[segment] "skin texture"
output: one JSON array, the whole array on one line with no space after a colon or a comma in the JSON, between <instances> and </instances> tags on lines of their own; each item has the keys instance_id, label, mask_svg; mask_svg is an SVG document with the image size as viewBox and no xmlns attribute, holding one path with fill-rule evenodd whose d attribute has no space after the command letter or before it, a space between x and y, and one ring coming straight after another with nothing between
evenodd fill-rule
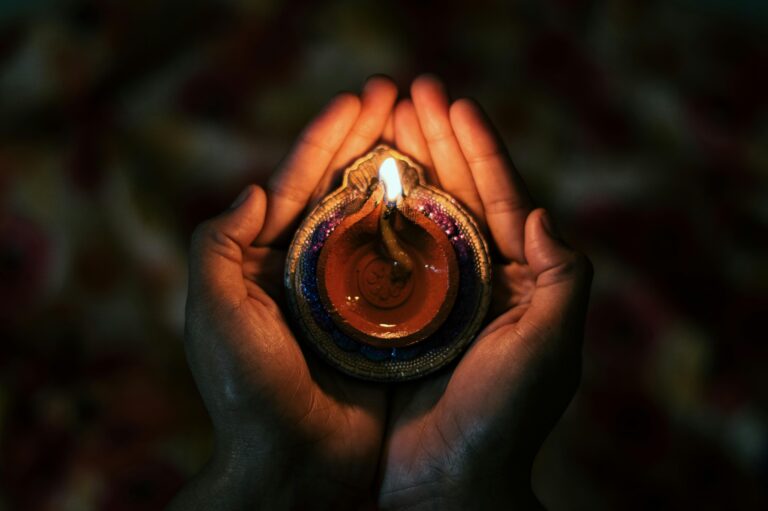
<instances>
[{"instance_id":1,"label":"skin texture","mask_svg":"<svg viewBox=\"0 0 768 511\"><path fill-rule=\"evenodd\" d=\"M491 320L456 366L431 378L400 385L392 395L385 444L379 502L384 509L479 509L538 508L530 489L530 469L538 449L572 398L580 376L582 336L592 269L587 259L565 245L554 231L549 215L542 209L535 209L522 181L485 115L473 101L460 100L450 104L442 83L432 76L421 76L411 87L412 104L402 101L394 114L404 138L396 142L431 165L438 184L470 208L489 235L495 255ZM420 128L423 137L409 136Z\"/></svg>"},{"instance_id":2,"label":"skin texture","mask_svg":"<svg viewBox=\"0 0 768 511\"><path fill-rule=\"evenodd\" d=\"M214 425L217 446L212 460L178 495L169 509L509 509L534 509L539 506L530 489L530 467L540 446L572 398L579 380L581 347L591 274L589 260L566 245L557 234L546 211L536 208L481 108L466 99L451 104L440 80L428 75L414 80L410 98L396 102L397 88L386 77L371 77L360 95L340 94L310 123L275 174L266 192L257 186L248 187L229 210L201 225L192 238L185 344L190 366ZM433 376L413 382L387 386L358 381L340 374L302 350L283 315L281 278L287 242L303 212L331 189L344 166L381 140L391 142L426 166L430 180L448 191L472 211L488 235L494 254L494 294L489 323L459 362Z\"/></svg>"}]
</instances>

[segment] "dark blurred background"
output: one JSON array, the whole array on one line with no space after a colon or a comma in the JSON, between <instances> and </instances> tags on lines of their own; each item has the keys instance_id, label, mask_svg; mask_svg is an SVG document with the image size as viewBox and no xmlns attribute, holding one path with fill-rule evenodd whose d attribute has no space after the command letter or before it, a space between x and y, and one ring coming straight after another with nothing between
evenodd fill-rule
<instances>
[{"instance_id":1,"label":"dark blurred background","mask_svg":"<svg viewBox=\"0 0 768 511\"><path fill-rule=\"evenodd\" d=\"M304 123L338 90L357 90L370 73L388 73L405 89L415 74L430 70L444 76L454 96L469 95L483 103L497 123L537 201L551 208L571 241L590 255L597 270L586 339L583 386L536 462L533 485L544 504L552 510L653 509L768 509L768 401L766 325L768 298L768 4L755 0L473 2L227 1L6 0L0 3L0 510L160 510L211 452L211 427L185 363L182 345L187 239L196 223L226 207L246 182L264 182Z\"/></svg>"}]
</instances>

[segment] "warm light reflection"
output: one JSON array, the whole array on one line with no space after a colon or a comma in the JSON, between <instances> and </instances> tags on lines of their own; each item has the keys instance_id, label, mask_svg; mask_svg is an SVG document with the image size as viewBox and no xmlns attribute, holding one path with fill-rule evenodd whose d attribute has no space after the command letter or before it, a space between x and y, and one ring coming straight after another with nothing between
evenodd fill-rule
<instances>
[{"instance_id":1,"label":"warm light reflection","mask_svg":"<svg viewBox=\"0 0 768 511\"><path fill-rule=\"evenodd\" d=\"M394 201L402 194L402 188L398 168L395 159L390 157L384 160L379 169L379 178L384 184L388 201Z\"/></svg>"}]
</instances>

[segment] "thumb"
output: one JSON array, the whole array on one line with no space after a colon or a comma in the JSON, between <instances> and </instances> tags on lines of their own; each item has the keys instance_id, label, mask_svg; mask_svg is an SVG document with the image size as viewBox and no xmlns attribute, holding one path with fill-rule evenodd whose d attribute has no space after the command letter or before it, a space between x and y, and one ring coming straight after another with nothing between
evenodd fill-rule
<instances>
[{"instance_id":1,"label":"thumb","mask_svg":"<svg viewBox=\"0 0 768 511\"><path fill-rule=\"evenodd\" d=\"M264 223L266 204L266 194L260 186L249 185L241 193L229 209L216 217L200 224L195 230L192 236L190 257L189 296L217 302L225 301L237 305L247 296L247 292L243 275L243 253L261 231Z\"/></svg>"},{"instance_id":2,"label":"thumb","mask_svg":"<svg viewBox=\"0 0 768 511\"><path fill-rule=\"evenodd\" d=\"M568 246L560 237L555 229L549 213L541 207L528 214L525 226L525 257L536 277L536 283L530 306L521 320L521 328L529 329L532 338L569 340L580 343L582 338L592 276L592 266L587 257Z\"/></svg>"}]
</instances>

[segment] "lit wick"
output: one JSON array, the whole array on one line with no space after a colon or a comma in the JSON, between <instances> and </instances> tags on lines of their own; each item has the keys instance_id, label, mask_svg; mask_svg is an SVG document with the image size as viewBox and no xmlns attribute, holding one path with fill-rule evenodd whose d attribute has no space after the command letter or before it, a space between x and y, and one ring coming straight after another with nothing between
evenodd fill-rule
<instances>
[{"instance_id":1,"label":"lit wick","mask_svg":"<svg viewBox=\"0 0 768 511\"><path fill-rule=\"evenodd\" d=\"M396 162L394 158L388 157L381 165L379 169L379 179L384 184L385 192L385 202L379 222L383 244L388 256L393 260L394 264L392 275L396 280L404 280L409 277L413 269L413 263L411 258L398 242L392 223L395 217L394 213L397 207L397 202L402 196L402 187Z\"/></svg>"}]
</instances>

